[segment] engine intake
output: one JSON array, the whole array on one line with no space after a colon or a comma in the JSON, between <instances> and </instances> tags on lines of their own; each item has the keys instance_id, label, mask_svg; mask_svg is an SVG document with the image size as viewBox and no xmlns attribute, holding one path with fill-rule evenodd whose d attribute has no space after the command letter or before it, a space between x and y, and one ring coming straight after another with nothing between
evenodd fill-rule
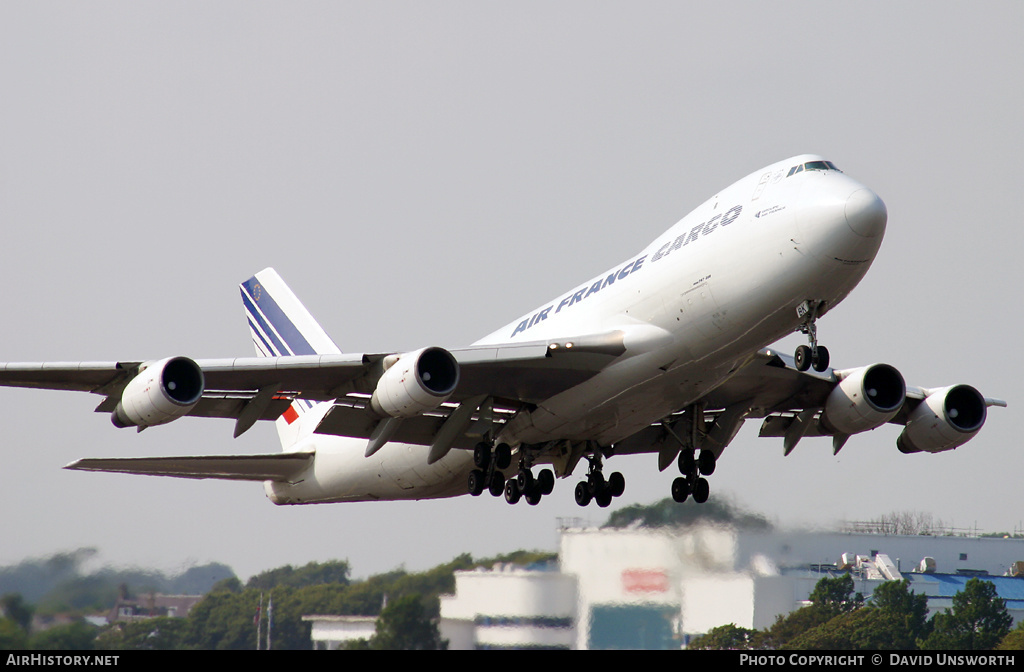
<instances>
[{"instance_id":1,"label":"engine intake","mask_svg":"<svg viewBox=\"0 0 1024 672\"><path fill-rule=\"evenodd\" d=\"M386 369L380 379L371 399L371 407L378 415L403 418L415 416L437 408L453 393L459 383L459 365L453 355L445 349L437 347L428 347L385 360Z\"/></svg>"},{"instance_id":2,"label":"engine intake","mask_svg":"<svg viewBox=\"0 0 1024 672\"><path fill-rule=\"evenodd\" d=\"M986 399L976 389L968 385L955 385L932 391L914 410L907 419L906 427L897 440L897 446L902 453L930 452L934 453L956 448L973 438L982 427L987 417Z\"/></svg>"},{"instance_id":3,"label":"engine intake","mask_svg":"<svg viewBox=\"0 0 1024 672\"><path fill-rule=\"evenodd\" d=\"M186 357L172 357L143 365L140 371L123 390L121 399L112 414L111 419L114 425L121 428L135 426L142 428L167 423L187 414L200 400L205 388L205 380L202 370L197 363Z\"/></svg>"}]
</instances>

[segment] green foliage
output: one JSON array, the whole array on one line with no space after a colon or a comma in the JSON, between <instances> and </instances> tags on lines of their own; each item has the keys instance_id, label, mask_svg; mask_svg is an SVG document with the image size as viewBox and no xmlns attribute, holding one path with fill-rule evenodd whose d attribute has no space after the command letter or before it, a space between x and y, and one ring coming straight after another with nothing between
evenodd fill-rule
<instances>
[{"instance_id":1,"label":"green foliage","mask_svg":"<svg viewBox=\"0 0 1024 672\"><path fill-rule=\"evenodd\" d=\"M377 650L438 650L447 649L448 641L441 639L437 626L417 595L407 595L390 603L383 610L377 621L375 635L369 640L369 648Z\"/></svg>"},{"instance_id":2,"label":"green foliage","mask_svg":"<svg viewBox=\"0 0 1024 672\"><path fill-rule=\"evenodd\" d=\"M184 648L185 638L189 629L189 623L185 618L159 617L128 623L115 623L104 627L96 639L95 648L99 650L172 650Z\"/></svg>"},{"instance_id":3,"label":"green foliage","mask_svg":"<svg viewBox=\"0 0 1024 672\"><path fill-rule=\"evenodd\" d=\"M1007 634L996 648L998 650L1024 650L1024 619L1014 629Z\"/></svg>"},{"instance_id":4,"label":"green foliage","mask_svg":"<svg viewBox=\"0 0 1024 672\"><path fill-rule=\"evenodd\" d=\"M861 648L893 650L914 650L918 640L930 633L930 626L927 620L928 607L926 594L917 595L909 589L910 582L906 580L896 582L892 581L883 583L874 590L869 607L872 611L877 612L880 632L868 634L877 644Z\"/></svg>"},{"instance_id":5,"label":"green foliage","mask_svg":"<svg viewBox=\"0 0 1024 672\"><path fill-rule=\"evenodd\" d=\"M311 562L304 566L297 569L289 565L279 568L266 571L250 578L246 584L246 588L255 588L267 590L283 586L298 588L315 585L334 584L349 584L350 567L348 561L329 561L324 563Z\"/></svg>"},{"instance_id":6,"label":"green foliage","mask_svg":"<svg viewBox=\"0 0 1024 672\"><path fill-rule=\"evenodd\" d=\"M807 633L825 625L838 616L852 612L864 604L863 596L859 593L853 595L854 583L852 578L848 573L840 577L826 577L818 581L810 596L811 604L784 616L779 616L774 624L755 640L759 648L798 648L809 645L805 643L797 644L798 640ZM821 636L832 636L823 632Z\"/></svg>"},{"instance_id":7,"label":"green foliage","mask_svg":"<svg viewBox=\"0 0 1024 672\"><path fill-rule=\"evenodd\" d=\"M30 603L36 604L50 591L60 583L79 575L80 565L97 553L96 548L81 548L74 551L59 553L45 558L27 559L16 565L0 568L0 594L17 591Z\"/></svg>"},{"instance_id":8,"label":"green foliage","mask_svg":"<svg viewBox=\"0 0 1024 672\"><path fill-rule=\"evenodd\" d=\"M810 594L809 599L813 605L827 614L836 615L852 611L864 605L864 597L859 593L853 596L854 582L851 574L844 574L840 577L827 577L820 580Z\"/></svg>"},{"instance_id":9,"label":"green foliage","mask_svg":"<svg viewBox=\"0 0 1024 672\"><path fill-rule=\"evenodd\" d=\"M743 511L734 504L723 498L716 498L704 504L698 504L689 499L680 505L669 497L649 506L638 504L624 507L613 512L603 528L623 528L637 526L652 528L689 526L699 523L710 523L727 524L744 529L757 530L770 530L771 526L767 519L759 514Z\"/></svg>"},{"instance_id":10,"label":"green foliage","mask_svg":"<svg viewBox=\"0 0 1024 672\"><path fill-rule=\"evenodd\" d=\"M121 585L125 585L137 592L160 592L170 594L204 594L218 581L234 576L233 571L225 565L216 563L192 567L177 575L168 576L160 572L135 569L104 569L88 574L82 574L82 565L98 552L93 548L82 548L74 551L55 554L47 558L26 560L11 567L0 568L0 593L17 590L27 602L34 604L36 612L43 615L61 614L69 612L80 614L108 609L115 603Z\"/></svg>"},{"instance_id":11,"label":"green foliage","mask_svg":"<svg viewBox=\"0 0 1024 672\"><path fill-rule=\"evenodd\" d=\"M992 650L1009 634L1013 619L1006 610L1005 601L997 596L994 583L976 578L967 581L963 590L954 596L952 609L948 612L936 614L933 620L934 628L930 635L919 643L921 649L957 650Z\"/></svg>"},{"instance_id":12,"label":"green foliage","mask_svg":"<svg viewBox=\"0 0 1024 672\"><path fill-rule=\"evenodd\" d=\"M58 625L33 634L29 639L29 648L36 650L48 650L52 651L93 650L95 646L95 640L99 628L83 621L78 621L68 624Z\"/></svg>"},{"instance_id":13,"label":"green foliage","mask_svg":"<svg viewBox=\"0 0 1024 672\"><path fill-rule=\"evenodd\" d=\"M33 610L32 606L26 603L23 597L20 593L9 593L0 597L0 614L12 620L23 630L27 633L30 629L33 614Z\"/></svg>"},{"instance_id":14,"label":"green foliage","mask_svg":"<svg viewBox=\"0 0 1024 672\"><path fill-rule=\"evenodd\" d=\"M692 640L686 649L699 650L747 650L752 648L759 631L739 627L732 623L711 629L707 633Z\"/></svg>"},{"instance_id":15,"label":"green foliage","mask_svg":"<svg viewBox=\"0 0 1024 672\"><path fill-rule=\"evenodd\" d=\"M25 630L17 622L10 618L0 618L0 651L23 650L27 648L27 644L28 636Z\"/></svg>"}]
</instances>

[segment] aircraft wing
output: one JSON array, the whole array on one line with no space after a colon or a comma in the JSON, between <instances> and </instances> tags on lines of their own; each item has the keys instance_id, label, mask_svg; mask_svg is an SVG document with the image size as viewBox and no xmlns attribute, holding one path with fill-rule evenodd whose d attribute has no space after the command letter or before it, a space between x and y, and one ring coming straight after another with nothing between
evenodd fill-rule
<instances>
[{"instance_id":1,"label":"aircraft wing","mask_svg":"<svg viewBox=\"0 0 1024 672\"><path fill-rule=\"evenodd\" d=\"M293 400L330 401L349 394L372 395L389 353L375 354L337 354L195 360L205 380L201 398L186 414L201 417L245 418L249 425L257 419L272 420L280 416ZM449 351L459 366L459 384L448 400L455 403L482 396L533 404L589 379L624 351L622 331L565 341L538 341L519 344L470 346ZM124 361L114 362L30 363L0 363L0 386L23 387L91 392L105 397L95 411L110 412L117 406L127 385L151 362Z\"/></svg>"},{"instance_id":2,"label":"aircraft wing","mask_svg":"<svg viewBox=\"0 0 1024 672\"><path fill-rule=\"evenodd\" d=\"M902 452L939 452L957 447L973 437L984 423L988 406L1006 406L1006 401L981 396L974 388L964 385L935 388L906 387L899 372L886 364L847 370L798 371L792 358L770 349L764 349L755 354L736 374L699 401L703 446L719 454L734 437L745 420L755 418L764 419L758 436L783 438L785 454L789 454L804 436L832 436L834 452L838 452L850 436L888 423L907 426L897 443ZM662 469L678 453L680 431L685 410L662 423L650 426L614 445L613 454L657 452L664 454Z\"/></svg>"}]
</instances>

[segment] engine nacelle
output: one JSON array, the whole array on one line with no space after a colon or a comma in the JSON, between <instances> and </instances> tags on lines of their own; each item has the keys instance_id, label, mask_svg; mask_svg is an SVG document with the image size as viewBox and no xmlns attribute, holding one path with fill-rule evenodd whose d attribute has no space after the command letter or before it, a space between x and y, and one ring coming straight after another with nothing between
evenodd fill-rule
<instances>
[{"instance_id":1,"label":"engine nacelle","mask_svg":"<svg viewBox=\"0 0 1024 672\"><path fill-rule=\"evenodd\" d=\"M187 414L201 398L205 387L205 379L201 368L192 360L186 357L172 357L146 364L124 389L121 399L111 416L113 424L118 427L137 426L141 428L167 423Z\"/></svg>"},{"instance_id":2,"label":"engine nacelle","mask_svg":"<svg viewBox=\"0 0 1024 672\"><path fill-rule=\"evenodd\" d=\"M371 399L371 407L378 415L403 418L415 416L439 407L456 389L459 379L459 366L453 355L445 349L437 347L429 347L398 356L390 362L385 362L386 369L379 381Z\"/></svg>"},{"instance_id":3,"label":"engine nacelle","mask_svg":"<svg viewBox=\"0 0 1024 672\"><path fill-rule=\"evenodd\" d=\"M835 434L849 435L877 428L892 419L903 405L906 393L905 381L897 369L887 364L877 364L837 373L842 379L829 395L820 421L825 428Z\"/></svg>"},{"instance_id":4,"label":"engine nacelle","mask_svg":"<svg viewBox=\"0 0 1024 672\"><path fill-rule=\"evenodd\" d=\"M933 391L920 403L908 417L906 427L897 440L898 449L903 453L930 452L940 452L958 447L973 438L984 424L987 416L986 400L976 389L968 385L955 385Z\"/></svg>"}]
</instances>

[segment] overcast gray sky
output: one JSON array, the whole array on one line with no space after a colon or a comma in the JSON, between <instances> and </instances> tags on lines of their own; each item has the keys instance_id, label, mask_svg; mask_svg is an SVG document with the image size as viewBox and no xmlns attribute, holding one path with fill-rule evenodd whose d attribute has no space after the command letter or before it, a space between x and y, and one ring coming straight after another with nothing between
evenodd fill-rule
<instances>
[{"instance_id":1,"label":"overcast gray sky","mask_svg":"<svg viewBox=\"0 0 1024 672\"><path fill-rule=\"evenodd\" d=\"M896 3L494 2L1 2L0 7L0 209L3 304L0 359L11 361L150 359L173 355L216 357L252 354L236 285L259 269L274 265L344 350L357 352L465 345L636 252L717 190L764 165L804 151L823 154L883 196L890 214L886 239L871 272L851 296L818 324L837 368L888 361L915 387L967 382L1011 405L993 410L980 437L954 452L905 456L895 448L896 426L854 437L836 458L827 439L806 440L787 458L778 439L758 439L751 421L725 453L711 482L713 497L727 495L785 525L826 525L903 510L928 511L949 525L1004 531L1022 527L1022 275L1019 202L1024 110L1024 3L949 3L929 1ZM113 428L90 394L0 389L0 564L89 544L109 562L177 569L191 562L222 561L245 576L275 566L347 557L357 577L398 567L421 570L467 551L479 556L522 548L555 548L559 516L602 522L609 511L573 504L573 477L535 508L485 497L429 502L274 507L255 484L67 472L59 467L79 457L269 452L279 445L269 423L233 441L230 421L188 419L140 433ZM674 474L657 472L655 455L611 460L627 477L624 504L665 498Z\"/></svg>"}]
</instances>

